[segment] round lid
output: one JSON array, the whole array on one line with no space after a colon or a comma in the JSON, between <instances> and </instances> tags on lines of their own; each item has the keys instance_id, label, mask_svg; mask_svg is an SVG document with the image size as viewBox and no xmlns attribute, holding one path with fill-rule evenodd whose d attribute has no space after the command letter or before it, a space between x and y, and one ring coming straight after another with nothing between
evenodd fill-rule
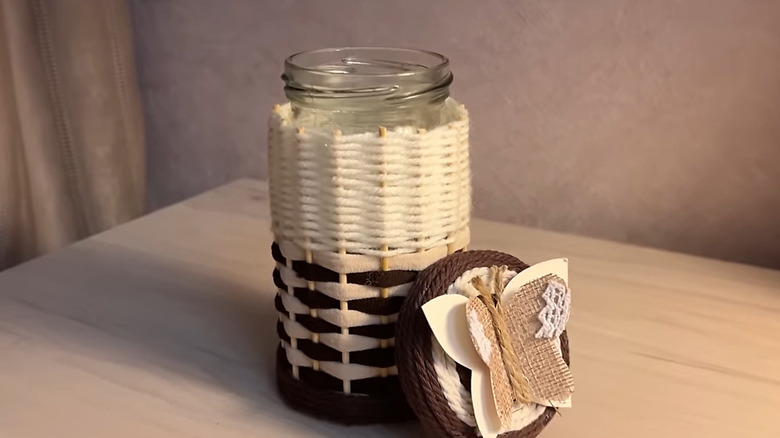
<instances>
[{"instance_id":1,"label":"round lid","mask_svg":"<svg viewBox=\"0 0 780 438\"><path fill-rule=\"evenodd\" d=\"M427 432L435 437L479 437L529 438L537 436L556 414L557 408L569 406L573 383L568 367L569 351L568 338L564 328L568 318L570 299L566 259L551 260L531 267L515 257L501 252L480 250L456 253L438 261L419 274L400 312L396 333L396 356L399 375L407 400ZM482 358L481 368L472 361L473 357ZM491 311L483 314L477 311L484 306ZM490 399L494 403L481 403Z\"/></svg>"}]
</instances>

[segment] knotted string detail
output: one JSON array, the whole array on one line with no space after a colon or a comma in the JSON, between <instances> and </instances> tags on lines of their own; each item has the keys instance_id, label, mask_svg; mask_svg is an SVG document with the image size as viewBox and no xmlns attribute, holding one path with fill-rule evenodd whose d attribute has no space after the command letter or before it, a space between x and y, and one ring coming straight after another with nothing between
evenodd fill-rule
<instances>
[{"instance_id":1,"label":"knotted string detail","mask_svg":"<svg viewBox=\"0 0 780 438\"><path fill-rule=\"evenodd\" d=\"M479 293L478 297L485 305L489 311L495 332L503 363L507 373L514 397L515 403L531 403L531 392L527 380L521 371L520 360L512 343L506 321L506 315L502 307L501 297L504 289L503 277L507 270L507 266L491 266L487 286L480 277L476 277L471 280L471 284Z\"/></svg>"}]
</instances>

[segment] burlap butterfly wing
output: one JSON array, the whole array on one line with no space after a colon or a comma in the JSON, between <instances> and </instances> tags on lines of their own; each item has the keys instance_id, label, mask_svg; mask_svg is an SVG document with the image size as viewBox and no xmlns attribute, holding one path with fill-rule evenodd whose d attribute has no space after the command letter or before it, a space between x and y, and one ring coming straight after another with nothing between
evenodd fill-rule
<instances>
[{"instance_id":1,"label":"burlap butterfly wing","mask_svg":"<svg viewBox=\"0 0 780 438\"><path fill-rule=\"evenodd\" d=\"M532 401L538 404L557 407L569 407L574 386L573 377L562 356L559 336L564 330L569 317L571 296L568 286L568 268L566 259L555 259L535 265L521 272L506 285L502 298L507 325L511 339L519 360L522 372L528 382Z\"/></svg>"},{"instance_id":2,"label":"burlap butterfly wing","mask_svg":"<svg viewBox=\"0 0 780 438\"><path fill-rule=\"evenodd\" d=\"M488 367L488 375L492 399L502 428L506 428L511 422L511 417L514 405L514 396L508 373L504 365L502 353L500 349L497 334L494 328L491 315L486 305L479 299L475 297L469 300L466 307L466 314L469 332L472 343L479 356Z\"/></svg>"}]
</instances>

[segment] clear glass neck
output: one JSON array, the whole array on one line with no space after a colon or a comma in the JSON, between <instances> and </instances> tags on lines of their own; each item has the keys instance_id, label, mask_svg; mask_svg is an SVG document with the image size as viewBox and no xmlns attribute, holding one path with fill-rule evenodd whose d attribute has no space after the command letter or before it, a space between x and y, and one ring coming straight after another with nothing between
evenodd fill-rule
<instances>
[{"instance_id":1,"label":"clear glass neck","mask_svg":"<svg viewBox=\"0 0 780 438\"><path fill-rule=\"evenodd\" d=\"M392 48L333 48L299 53L286 59L283 77L286 95L291 104L296 125L312 129L339 129L346 133L375 131L379 125L389 128L404 127L431 129L441 123L442 105L449 95L449 86L452 80L448 58L435 53L417 50Z\"/></svg>"}]
</instances>

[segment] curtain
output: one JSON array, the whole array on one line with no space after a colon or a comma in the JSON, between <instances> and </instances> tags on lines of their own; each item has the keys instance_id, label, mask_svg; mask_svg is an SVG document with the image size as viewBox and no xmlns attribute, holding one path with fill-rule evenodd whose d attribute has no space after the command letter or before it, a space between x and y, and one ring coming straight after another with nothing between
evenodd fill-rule
<instances>
[{"instance_id":1,"label":"curtain","mask_svg":"<svg viewBox=\"0 0 780 438\"><path fill-rule=\"evenodd\" d=\"M124 0L0 0L0 270L104 230L140 215L144 207L145 179L144 134L134 66L128 6Z\"/></svg>"}]
</instances>

